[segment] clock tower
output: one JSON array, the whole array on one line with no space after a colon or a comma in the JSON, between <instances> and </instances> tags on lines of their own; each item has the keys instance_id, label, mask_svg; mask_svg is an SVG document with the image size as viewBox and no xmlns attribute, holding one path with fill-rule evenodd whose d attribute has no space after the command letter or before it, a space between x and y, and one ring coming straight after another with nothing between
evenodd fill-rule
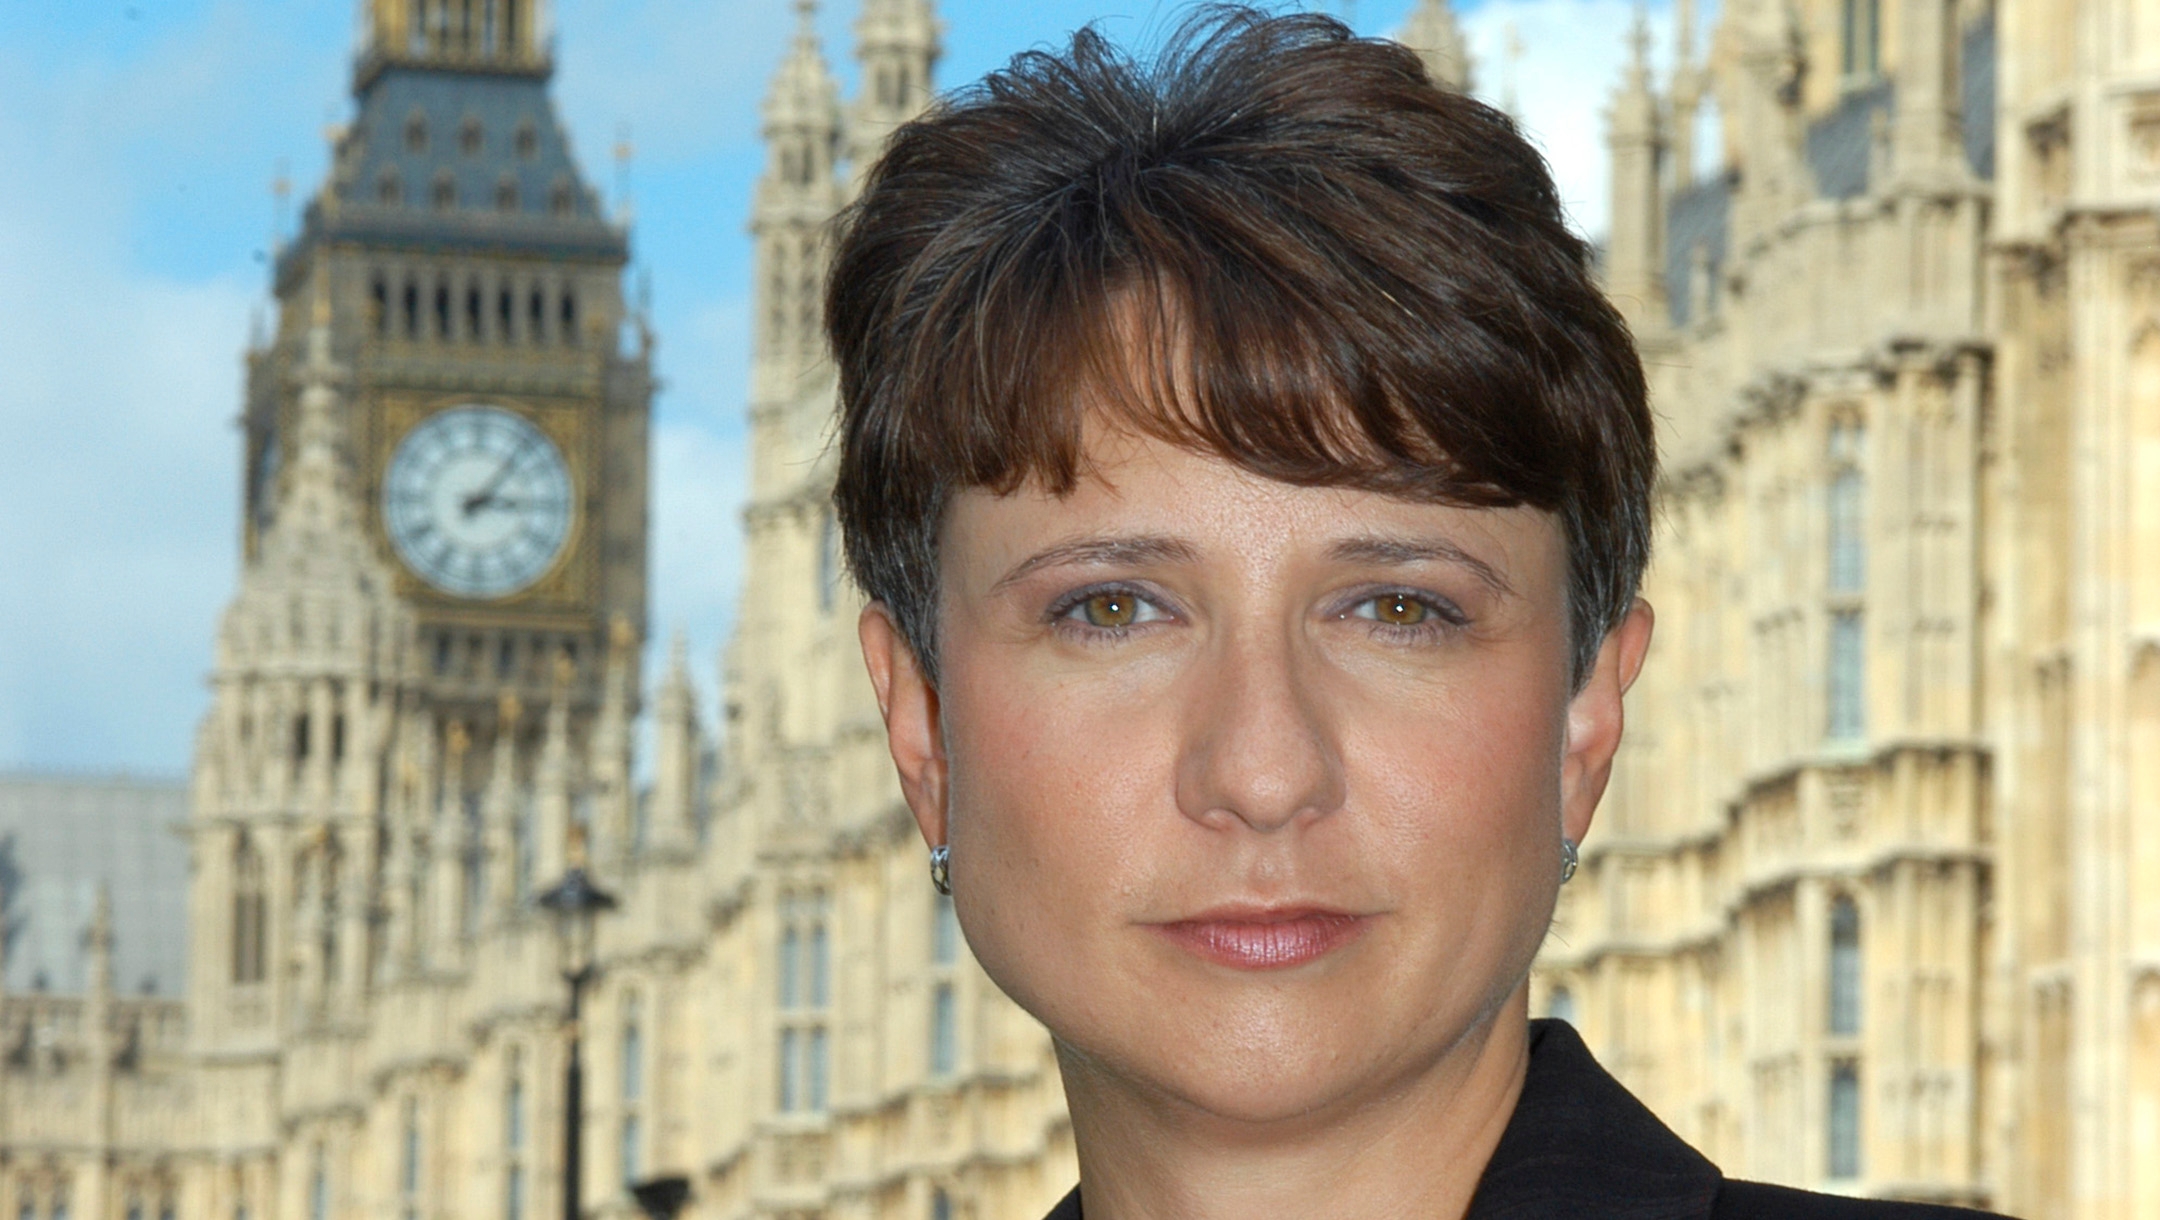
<instances>
[{"instance_id":1,"label":"clock tower","mask_svg":"<svg viewBox=\"0 0 2160 1220\"><path fill-rule=\"evenodd\" d=\"M280 322L274 340L249 358L246 545L252 559L277 511L296 410L294 371L319 299L328 303L331 358L348 372L340 423L361 525L391 570L394 590L416 621L417 685L434 711L485 738L507 692L533 708L551 701L565 671L574 730L598 708L610 636L644 635L650 339L641 314L626 308L622 286L629 239L581 176L548 93L553 48L542 0L367 0L354 78L357 117L334 135L332 170L274 265Z\"/></svg>"}]
</instances>

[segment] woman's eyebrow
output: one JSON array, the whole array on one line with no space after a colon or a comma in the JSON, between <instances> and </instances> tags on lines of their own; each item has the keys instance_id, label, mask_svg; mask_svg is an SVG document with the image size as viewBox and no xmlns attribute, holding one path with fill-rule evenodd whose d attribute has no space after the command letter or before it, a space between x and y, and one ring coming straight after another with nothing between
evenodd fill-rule
<instances>
[{"instance_id":1,"label":"woman's eyebrow","mask_svg":"<svg viewBox=\"0 0 2160 1220\"><path fill-rule=\"evenodd\" d=\"M1187 542L1164 536L1143 535L1081 538L1058 543L1032 555L1011 569L990 588L993 593L1043 568L1070 564L1125 565L1156 563L1191 563L1197 560L1197 550Z\"/></svg>"},{"instance_id":2,"label":"woman's eyebrow","mask_svg":"<svg viewBox=\"0 0 2160 1220\"><path fill-rule=\"evenodd\" d=\"M1463 567L1494 592L1503 595L1513 595L1514 589L1496 568L1457 545L1444 539L1423 537L1363 536L1337 541L1329 546L1328 557L1335 562L1389 565L1402 565L1437 561Z\"/></svg>"}]
</instances>

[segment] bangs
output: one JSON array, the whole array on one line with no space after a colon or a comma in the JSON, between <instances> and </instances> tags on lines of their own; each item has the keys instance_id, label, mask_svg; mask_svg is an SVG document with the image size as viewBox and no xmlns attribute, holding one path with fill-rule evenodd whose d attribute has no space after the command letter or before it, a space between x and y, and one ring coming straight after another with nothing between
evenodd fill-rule
<instances>
[{"instance_id":1,"label":"bangs","mask_svg":"<svg viewBox=\"0 0 2160 1220\"><path fill-rule=\"evenodd\" d=\"M1130 170L1134 183L1076 185L1061 193L1003 249L984 249L927 297L916 344L894 371L906 382L922 388L915 458L965 485L1006 493L1031 480L1062 496L1084 472L1083 432L1087 417L1222 459L1256 474L1294 485L1344 487L1465 506L1560 506L1570 454L1536 370L1541 327L1524 313L1518 285L1464 283L1466 270L1430 243L1352 247L1324 211L1331 199L1291 200L1248 178L1223 182L1166 164ZM1429 212L1394 229L1429 239L1435 219ZM1350 203L1369 212L1370 196Z\"/></svg>"}]
</instances>

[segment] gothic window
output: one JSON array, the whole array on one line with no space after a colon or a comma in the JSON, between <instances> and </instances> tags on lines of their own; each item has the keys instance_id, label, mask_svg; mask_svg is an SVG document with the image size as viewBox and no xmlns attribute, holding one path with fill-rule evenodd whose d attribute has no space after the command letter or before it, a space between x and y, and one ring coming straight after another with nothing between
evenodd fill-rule
<instances>
[{"instance_id":1,"label":"gothic window","mask_svg":"<svg viewBox=\"0 0 2160 1220\"><path fill-rule=\"evenodd\" d=\"M950 1195L942 1188L933 1190L930 1210L931 1220L953 1220L954 1211Z\"/></svg>"},{"instance_id":2,"label":"gothic window","mask_svg":"<svg viewBox=\"0 0 2160 1220\"><path fill-rule=\"evenodd\" d=\"M1832 423L1829 437L1826 530L1828 539L1827 576L1828 625L1825 735L1834 742L1863 738L1866 728L1865 592L1866 586L1865 430L1857 420L1846 418Z\"/></svg>"},{"instance_id":3,"label":"gothic window","mask_svg":"<svg viewBox=\"0 0 2160 1220\"><path fill-rule=\"evenodd\" d=\"M513 213L519 210L520 200L517 184L514 178L506 174L499 179L495 194L495 203L498 210L507 213Z\"/></svg>"},{"instance_id":4,"label":"gothic window","mask_svg":"<svg viewBox=\"0 0 2160 1220\"><path fill-rule=\"evenodd\" d=\"M545 301L542 291L536 287L529 293L527 317L527 341L537 344L544 341Z\"/></svg>"},{"instance_id":5,"label":"gothic window","mask_svg":"<svg viewBox=\"0 0 2160 1220\"><path fill-rule=\"evenodd\" d=\"M818 600L821 613L831 614L836 605L841 575L840 542L835 514L829 509L821 514L818 556Z\"/></svg>"},{"instance_id":6,"label":"gothic window","mask_svg":"<svg viewBox=\"0 0 2160 1220\"><path fill-rule=\"evenodd\" d=\"M420 321L419 323L418 286L408 278L401 298L405 336L409 339L417 339L419 335Z\"/></svg>"},{"instance_id":7,"label":"gothic window","mask_svg":"<svg viewBox=\"0 0 2160 1220\"><path fill-rule=\"evenodd\" d=\"M457 192L455 180L448 169L437 174L431 189L431 204L437 211L445 211L453 209L457 202Z\"/></svg>"},{"instance_id":8,"label":"gothic window","mask_svg":"<svg viewBox=\"0 0 2160 1220\"><path fill-rule=\"evenodd\" d=\"M481 290L475 285L467 287L466 298L465 339L470 342L477 342L482 338L484 323L484 315Z\"/></svg>"},{"instance_id":9,"label":"gothic window","mask_svg":"<svg viewBox=\"0 0 2160 1220\"><path fill-rule=\"evenodd\" d=\"M439 340L448 340L452 331L450 293L447 285L437 284L434 294L434 321L435 337Z\"/></svg>"},{"instance_id":10,"label":"gothic window","mask_svg":"<svg viewBox=\"0 0 2160 1220\"><path fill-rule=\"evenodd\" d=\"M1863 981L1861 947L1861 920L1857 904L1848 896L1840 895L1832 903L1830 916L1829 1033L1835 1036L1854 1036L1860 1034Z\"/></svg>"},{"instance_id":11,"label":"gothic window","mask_svg":"<svg viewBox=\"0 0 2160 1220\"><path fill-rule=\"evenodd\" d=\"M575 206L575 192L568 182L557 182L550 191L549 212L556 217L568 217L573 213Z\"/></svg>"},{"instance_id":12,"label":"gothic window","mask_svg":"<svg viewBox=\"0 0 2160 1220\"><path fill-rule=\"evenodd\" d=\"M404 199L404 191L401 177L395 168L385 168L378 179L377 196L379 203L388 206L402 205Z\"/></svg>"},{"instance_id":13,"label":"gothic window","mask_svg":"<svg viewBox=\"0 0 2160 1220\"><path fill-rule=\"evenodd\" d=\"M295 762L304 762L309 758L311 751L311 725L309 713L302 712L293 719L292 751Z\"/></svg>"},{"instance_id":14,"label":"gothic window","mask_svg":"<svg viewBox=\"0 0 2160 1220\"><path fill-rule=\"evenodd\" d=\"M422 1147L419 1121L419 1104L417 1098L407 1097L403 1105L399 1182L400 1212L401 1220L418 1220L421 1180Z\"/></svg>"},{"instance_id":15,"label":"gothic window","mask_svg":"<svg viewBox=\"0 0 2160 1220\"><path fill-rule=\"evenodd\" d=\"M328 1177L326 1152L319 1142L313 1147L308 1188L308 1220L328 1220Z\"/></svg>"},{"instance_id":16,"label":"gothic window","mask_svg":"<svg viewBox=\"0 0 2160 1220\"><path fill-rule=\"evenodd\" d=\"M345 753L346 733L345 717L341 712L333 716L331 724L331 756L333 763L342 762Z\"/></svg>"},{"instance_id":17,"label":"gothic window","mask_svg":"<svg viewBox=\"0 0 2160 1220\"><path fill-rule=\"evenodd\" d=\"M390 315L387 283L382 275L378 274L373 277L370 290L370 318L373 329L378 336L386 336L389 329Z\"/></svg>"},{"instance_id":18,"label":"gothic window","mask_svg":"<svg viewBox=\"0 0 2160 1220\"><path fill-rule=\"evenodd\" d=\"M641 1129L643 1090L643 1052L640 1004L633 994L625 1000L621 1041L620 1086L622 1109L620 1140L620 1164L622 1181L627 1185L635 1182L640 1175L642 1158Z\"/></svg>"},{"instance_id":19,"label":"gothic window","mask_svg":"<svg viewBox=\"0 0 2160 1220\"><path fill-rule=\"evenodd\" d=\"M780 1111L821 1112L826 1106L828 1078L827 1024L830 992L827 920L829 901L822 892L783 894L779 906L778 1026L777 1098Z\"/></svg>"},{"instance_id":20,"label":"gothic window","mask_svg":"<svg viewBox=\"0 0 2160 1220\"><path fill-rule=\"evenodd\" d=\"M405 143L408 151L417 154L425 153L428 147L429 135L425 116L419 113L414 113L407 120L404 131Z\"/></svg>"},{"instance_id":21,"label":"gothic window","mask_svg":"<svg viewBox=\"0 0 2160 1220\"><path fill-rule=\"evenodd\" d=\"M1862 1167L1860 1129L1861 1094L1858 1064L1851 1060L1839 1060L1831 1066L1827 1118L1827 1163L1829 1176L1834 1179L1853 1179L1860 1176Z\"/></svg>"},{"instance_id":22,"label":"gothic window","mask_svg":"<svg viewBox=\"0 0 2160 1220\"><path fill-rule=\"evenodd\" d=\"M535 855L535 819L531 793L528 789L522 796L513 824L513 848L514 854L513 891L515 901L521 905L528 901L533 891Z\"/></svg>"},{"instance_id":23,"label":"gothic window","mask_svg":"<svg viewBox=\"0 0 2160 1220\"><path fill-rule=\"evenodd\" d=\"M232 916L232 981L237 984L261 983L265 978L267 905L262 857L244 830L234 846Z\"/></svg>"},{"instance_id":24,"label":"gothic window","mask_svg":"<svg viewBox=\"0 0 2160 1220\"><path fill-rule=\"evenodd\" d=\"M1841 65L1844 77L1850 81L1867 81L1875 77L1879 70L1880 0L1842 0L1841 25Z\"/></svg>"},{"instance_id":25,"label":"gothic window","mask_svg":"<svg viewBox=\"0 0 2160 1220\"><path fill-rule=\"evenodd\" d=\"M574 290L566 288L562 293L559 303L559 334L564 345L576 345L578 341L578 332L577 321L578 317L577 300Z\"/></svg>"},{"instance_id":26,"label":"gothic window","mask_svg":"<svg viewBox=\"0 0 2160 1220\"><path fill-rule=\"evenodd\" d=\"M1548 1000L1547 1016L1553 1019L1574 1023L1576 1015L1575 1001L1570 989L1564 986L1554 986Z\"/></svg>"},{"instance_id":27,"label":"gothic window","mask_svg":"<svg viewBox=\"0 0 2160 1220\"><path fill-rule=\"evenodd\" d=\"M929 1057L931 1074L936 1077L950 1076L957 1069L957 1002L953 983L949 980L936 983L932 990L932 998Z\"/></svg>"},{"instance_id":28,"label":"gothic window","mask_svg":"<svg viewBox=\"0 0 2160 1220\"><path fill-rule=\"evenodd\" d=\"M497 340L506 343L513 341L514 309L512 292L506 285L498 289L497 298Z\"/></svg>"},{"instance_id":29,"label":"gothic window","mask_svg":"<svg viewBox=\"0 0 2160 1220\"><path fill-rule=\"evenodd\" d=\"M520 123L514 135L513 142L517 156L522 160L531 161L538 155L538 138L536 129L529 119Z\"/></svg>"},{"instance_id":30,"label":"gothic window","mask_svg":"<svg viewBox=\"0 0 2160 1220\"><path fill-rule=\"evenodd\" d=\"M482 126L478 118L468 117L461 124L459 136L460 151L467 156L477 156L483 151L484 135Z\"/></svg>"},{"instance_id":31,"label":"gothic window","mask_svg":"<svg viewBox=\"0 0 2160 1220\"><path fill-rule=\"evenodd\" d=\"M951 1076L958 1068L958 1008L956 968L960 957L961 935L953 902L949 895L935 894L932 899L932 915L930 933L930 1002L927 1055L930 1074L934 1077Z\"/></svg>"},{"instance_id":32,"label":"gothic window","mask_svg":"<svg viewBox=\"0 0 2160 1220\"><path fill-rule=\"evenodd\" d=\"M504 1145L506 1166L504 1188L504 1220L524 1220L526 1197L527 1113L521 1051L514 1047L507 1052L504 1104Z\"/></svg>"}]
</instances>

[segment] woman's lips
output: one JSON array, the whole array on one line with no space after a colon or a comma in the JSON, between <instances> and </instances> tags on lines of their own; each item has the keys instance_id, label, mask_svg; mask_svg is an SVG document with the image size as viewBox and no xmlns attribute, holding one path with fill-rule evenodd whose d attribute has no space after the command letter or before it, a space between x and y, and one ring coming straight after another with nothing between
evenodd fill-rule
<instances>
[{"instance_id":1,"label":"woman's lips","mask_svg":"<svg viewBox=\"0 0 2160 1220\"><path fill-rule=\"evenodd\" d=\"M1362 916L1316 908L1288 908L1269 910L1208 912L1190 919L1153 925L1153 930L1199 956L1222 965L1251 970L1281 969L1316 960L1360 935L1369 920Z\"/></svg>"}]
</instances>

